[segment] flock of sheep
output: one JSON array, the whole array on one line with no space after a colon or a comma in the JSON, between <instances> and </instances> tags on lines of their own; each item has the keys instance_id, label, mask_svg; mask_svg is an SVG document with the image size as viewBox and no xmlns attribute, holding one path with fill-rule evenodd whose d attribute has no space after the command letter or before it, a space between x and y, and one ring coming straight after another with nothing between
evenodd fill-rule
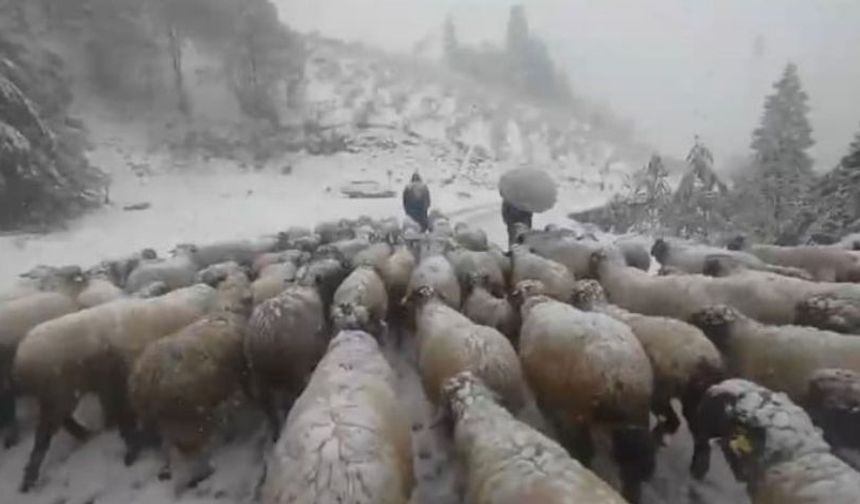
<instances>
[{"instance_id":1,"label":"flock of sheep","mask_svg":"<svg viewBox=\"0 0 860 504\"><path fill-rule=\"evenodd\" d=\"M240 394L264 414L274 442L259 491L264 504L340 502L385 504L408 503L415 485L409 411L404 411L397 393L397 376L380 349L410 344L424 391L438 413L434 426L449 433L464 470L464 503L637 503L641 486L654 472L657 446L682 426L671 401L678 400L695 445L689 466L693 477L704 478L711 460L710 441L717 439L736 477L746 483L754 504L852 503L860 496L860 474L831 452L831 446L860 447L860 255L853 240L826 247L751 246L738 239L726 250L659 238L651 248L635 237L599 241L553 225L544 230L520 228L508 252L490 243L482 230L451 222L436 212L426 233L410 220L360 218L298 228L255 240L179 246L165 259L148 250L83 271L77 267L40 267L24 275L17 288L0 299L0 424L7 447L18 441L16 399L34 397L40 406L33 448L24 470L20 491L33 489L52 438L61 427L83 442L91 433L73 417L82 395L96 394L108 425L116 426L126 446L125 463L130 465L155 438L163 443L167 462L158 477L173 479L178 490L195 485L214 471L207 458L224 404ZM587 469L596 451L592 436L594 430L609 434L622 485L618 492ZM536 404L554 433L552 438L517 418L529 404ZM658 275L649 274L652 254L662 266Z\"/></svg>"}]
</instances>

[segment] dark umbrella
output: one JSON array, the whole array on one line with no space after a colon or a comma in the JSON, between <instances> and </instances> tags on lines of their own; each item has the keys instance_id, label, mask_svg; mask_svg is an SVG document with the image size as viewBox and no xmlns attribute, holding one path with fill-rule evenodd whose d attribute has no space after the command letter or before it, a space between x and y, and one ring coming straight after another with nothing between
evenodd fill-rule
<instances>
[{"instance_id":1,"label":"dark umbrella","mask_svg":"<svg viewBox=\"0 0 860 504\"><path fill-rule=\"evenodd\" d=\"M553 207L557 198L557 188L555 183L547 173L541 170L525 168L518 168L506 172L499 181L499 191L503 199L519 209L534 213L541 213Z\"/></svg>"}]
</instances>

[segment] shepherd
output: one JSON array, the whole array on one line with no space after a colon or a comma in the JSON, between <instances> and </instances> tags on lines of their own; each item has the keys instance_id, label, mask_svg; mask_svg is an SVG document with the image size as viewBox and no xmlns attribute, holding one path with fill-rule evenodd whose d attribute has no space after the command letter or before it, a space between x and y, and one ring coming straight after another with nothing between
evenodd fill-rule
<instances>
[{"instance_id":1,"label":"shepherd","mask_svg":"<svg viewBox=\"0 0 860 504\"><path fill-rule=\"evenodd\" d=\"M499 191L502 198L502 217L507 229L509 241L509 246L515 242L518 224L525 225L528 229L532 229L532 217L534 213L541 213L553 207L556 201L557 195L556 184L545 171L526 168L519 168L506 172L499 181Z\"/></svg>"},{"instance_id":2,"label":"shepherd","mask_svg":"<svg viewBox=\"0 0 860 504\"><path fill-rule=\"evenodd\" d=\"M431 202L430 193L428 188L421 178L417 171L412 176L411 181L406 187L403 192L403 204L406 214L416 222L421 228L421 232L425 232L429 229L428 212Z\"/></svg>"}]
</instances>

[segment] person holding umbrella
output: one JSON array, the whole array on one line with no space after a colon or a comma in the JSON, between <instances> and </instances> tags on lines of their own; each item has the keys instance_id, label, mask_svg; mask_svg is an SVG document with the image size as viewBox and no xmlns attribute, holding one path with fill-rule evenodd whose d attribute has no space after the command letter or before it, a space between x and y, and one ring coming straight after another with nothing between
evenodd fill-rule
<instances>
[{"instance_id":1,"label":"person holding umbrella","mask_svg":"<svg viewBox=\"0 0 860 504\"><path fill-rule=\"evenodd\" d=\"M502 208L502 217L508 230L509 246L515 242L517 224L522 224L531 230L533 213L541 213L553 207L557 197L557 188L553 180L542 170L521 168L507 171L499 180L499 191L503 199Z\"/></svg>"},{"instance_id":2,"label":"person holding umbrella","mask_svg":"<svg viewBox=\"0 0 860 504\"><path fill-rule=\"evenodd\" d=\"M429 190L417 171L412 176L411 181L404 190L402 196L405 213L417 223L420 227L422 232L426 232L429 227L428 212L431 202Z\"/></svg>"}]
</instances>

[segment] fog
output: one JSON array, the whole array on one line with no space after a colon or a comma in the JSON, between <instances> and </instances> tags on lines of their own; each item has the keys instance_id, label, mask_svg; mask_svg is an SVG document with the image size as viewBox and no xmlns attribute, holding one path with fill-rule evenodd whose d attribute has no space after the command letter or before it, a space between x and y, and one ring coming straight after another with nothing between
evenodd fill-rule
<instances>
[{"instance_id":1,"label":"fog","mask_svg":"<svg viewBox=\"0 0 860 504\"><path fill-rule=\"evenodd\" d=\"M666 153L683 156L697 133L713 148L719 166L732 155L747 154L750 136L761 114L763 101L788 60L799 64L801 79L809 96L816 144L811 151L818 171L830 170L844 153L860 122L860 29L860 3L855 0L734 0L708 1L684 0L603 0L525 0L531 28L549 42L557 62L567 70L576 92L590 99L608 103L620 114L635 121L638 136ZM502 43L510 2L497 0L278 0L283 20L301 31L319 30L323 34L360 41L392 51L409 51L417 40L438 35L446 13L453 14L461 40L471 43L487 40Z\"/></svg>"}]
</instances>

